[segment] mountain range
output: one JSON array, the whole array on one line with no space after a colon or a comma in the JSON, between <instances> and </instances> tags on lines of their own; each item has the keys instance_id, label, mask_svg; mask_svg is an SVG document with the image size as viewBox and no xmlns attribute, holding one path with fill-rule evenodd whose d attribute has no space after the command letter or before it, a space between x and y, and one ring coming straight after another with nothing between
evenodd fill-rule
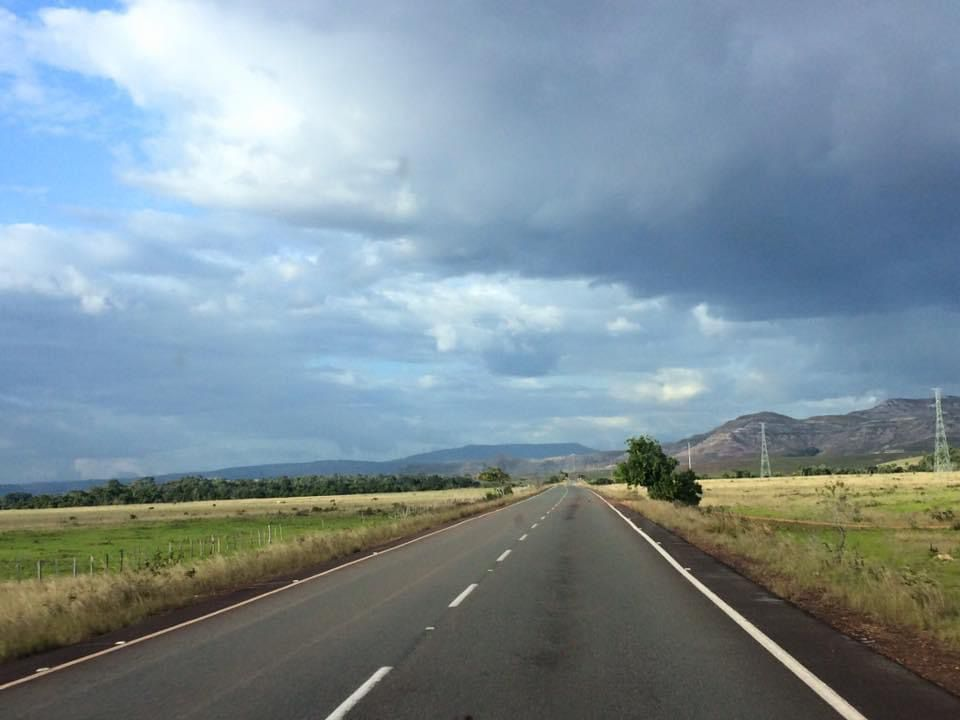
<instances>
[{"instance_id":1,"label":"mountain range","mask_svg":"<svg viewBox=\"0 0 960 720\"><path fill-rule=\"evenodd\" d=\"M686 461L688 443L694 468L701 472L752 466L760 460L760 423L765 423L768 451L782 470L822 463L861 466L933 452L934 412L930 399L889 399L872 408L839 415L824 415L798 419L772 412L748 414L729 421L707 432L662 445L667 453ZM173 473L155 477L161 482L191 475L229 479L342 474L474 474L488 466L498 466L514 476L545 476L565 470L610 472L623 455L621 450L601 451L576 443L469 445L384 461L334 460L228 467L215 470ZM102 484L106 480L78 480L0 486L0 494L17 491L55 493ZM960 397L948 396L941 401L950 446L960 446Z\"/></svg>"},{"instance_id":2,"label":"mountain range","mask_svg":"<svg viewBox=\"0 0 960 720\"><path fill-rule=\"evenodd\" d=\"M595 465L608 455L615 458L621 454L617 451L605 453L576 443L470 445L424 453L387 461L324 460L296 463L282 463L229 467L206 471L181 472L155 476L158 482L174 480L188 475L229 479L319 475L426 474L457 475L474 474L489 466L498 466L513 475L543 475L585 464ZM105 483L106 479L0 485L0 496L10 492L59 493Z\"/></svg>"},{"instance_id":3,"label":"mountain range","mask_svg":"<svg viewBox=\"0 0 960 720\"><path fill-rule=\"evenodd\" d=\"M856 460L860 463L877 462L931 453L934 445L935 415L931 399L889 399L872 408L839 415L824 415L798 419L772 412L763 412L741 416L708 432L663 445L667 453L686 460L688 443L695 468L733 467L746 461L759 461L760 447L760 424L764 422L769 454L773 457L799 459L793 465L832 462L845 459ZM941 400L948 441L952 447L960 443L960 397L948 396Z\"/></svg>"}]
</instances>

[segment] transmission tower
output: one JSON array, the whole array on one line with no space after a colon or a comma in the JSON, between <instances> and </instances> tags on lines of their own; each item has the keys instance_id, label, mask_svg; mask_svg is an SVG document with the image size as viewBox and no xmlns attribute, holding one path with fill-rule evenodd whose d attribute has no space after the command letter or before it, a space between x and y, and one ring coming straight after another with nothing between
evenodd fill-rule
<instances>
[{"instance_id":1,"label":"transmission tower","mask_svg":"<svg viewBox=\"0 0 960 720\"><path fill-rule=\"evenodd\" d=\"M940 388L934 388L936 421L935 436L934 469L936 473L948 472L952 471L952 465L949 448L947 441L941 406L941 392Z\"/></svg>"},{"instance_id":2,"label":"transmission tower","mask_svg":"<svg viewBox=\"0 0 960 720\"><path fill-rule=\"evenodd\" d=\"M761 449L760 472L760 477L763 478L772 476L765 431L765 423L761 422Z\"/></svg>"}]
</instances>

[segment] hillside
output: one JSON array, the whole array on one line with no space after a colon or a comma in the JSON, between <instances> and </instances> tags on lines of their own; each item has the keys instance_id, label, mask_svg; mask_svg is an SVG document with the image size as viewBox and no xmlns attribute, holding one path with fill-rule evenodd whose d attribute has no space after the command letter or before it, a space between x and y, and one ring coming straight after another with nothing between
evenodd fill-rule
<instances>
[{"instance_id":1,"label":"hillside","mask_svg":"<svg viewBox=\"0 0 960 720\"><path fill-rule=\"evenodd\" d=\"M800 419L770 412L763 412L741 416L722 425L709 432L664 445L665 450L672 455L685 458L689 441L695 466L717 466L758 459L760 451L760 422L765 423L769 454L775 457L806 459L805 464L844 458L893 458L933 452L934 415L931 399L890 399L872 408L841 415L826 415ZM951 396L943 399L943 409L948 438L951 445L960 444L960 397Z\"/></svg>"}]
</instances>

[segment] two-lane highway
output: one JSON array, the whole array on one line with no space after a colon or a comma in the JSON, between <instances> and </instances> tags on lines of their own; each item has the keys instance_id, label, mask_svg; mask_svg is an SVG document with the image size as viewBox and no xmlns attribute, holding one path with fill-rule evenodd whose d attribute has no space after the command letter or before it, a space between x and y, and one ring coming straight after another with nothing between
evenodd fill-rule
<instances>
[{"instance_id":1,"label":"two-lane highway","mask_svg":"<svg viewBox=\"0 0 960 720\"><path fill-rule=\"evenodd\" d=\"M0 716L7 718L575 718L598 717L687 718L783 718L892 717L897 705L864 692L872 683L914 693L923 717L960 717L960 702L881 658L846 676L816 678L826 691L765 647L676 569L626 521L587 488L557 486L537 496L318 577L211 618L0 691Z\"/></svg>"}]
</instances>

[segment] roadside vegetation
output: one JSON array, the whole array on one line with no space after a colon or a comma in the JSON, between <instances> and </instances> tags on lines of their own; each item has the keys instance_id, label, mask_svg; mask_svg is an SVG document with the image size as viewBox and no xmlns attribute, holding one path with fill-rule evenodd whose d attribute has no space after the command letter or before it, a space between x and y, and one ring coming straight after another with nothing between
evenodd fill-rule
<instances>
[{"instance_id":1,"label":"roadside vegetation","mask_svg":"<svg viewBox=\"0 0 960 720\"><path fill-rule=\"evenodd\" d=\"M0 583L0 661L75 642L134 623L147 616L266 579L339 558L451 521L507 504L535 492L535 487L513 487L503 482L500 492L479 488L373 496L318 497L185 503L160 506L122 506L36 510L15 510L0 512L0 557L12 557L28 549L61 557L59 576L50 572L23 574L20 581L10 578ZM192 558L185 551L184 537L194 538ZM125 544L125 565L120 570L118 543ZM84 558L75 577L70 556ZM134 539L152 552L132 551ZM202 556L197 538L206 538ZM260 532L258 543L253 540L255 528ZM87 557L95 558L92 572Z\"/></svg>"},{"instance_id":2,"label":"roadside vegetation","mask_svg":"<svg viewBox=\"0 0 960 720\"><path fill-rule=\"evenodd\" d=\"M703 491L695 473L691 470L678 471L676 458L666 455L657 440L647 436L627 439L627 458L615 467L614 478L628 487L645 487L649 499L671 501L681 505L695 506L700 503Z\"/></svg>"},{"instance_id":3,"label":"roadside vegetation","mask_svg":"<svg viewBox=\"0 0 960 720\"><path fill-rule=\"evenodd\" d=\"M954 651L960 650L960 472L935 475L931 473L881 474L826 478L796 477L743 480L701 480L704 499L698 508L653 500L647 488L615 484L598 490L677 533L709 552L731 562L780 595L808 606L828 605L851 611L879 626L913 633L920 631Z\"/></svg>"}]
</instances>

